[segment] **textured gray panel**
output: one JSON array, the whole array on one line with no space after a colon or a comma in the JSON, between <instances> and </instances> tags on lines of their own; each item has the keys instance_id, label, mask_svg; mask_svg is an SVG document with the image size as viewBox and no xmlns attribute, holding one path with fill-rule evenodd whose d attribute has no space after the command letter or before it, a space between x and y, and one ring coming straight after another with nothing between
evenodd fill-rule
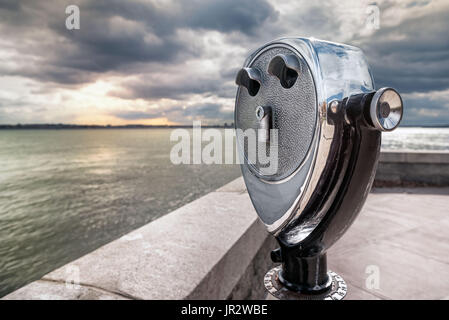
<instances>
[{"instance_id":1,"label":"textured gray panel","mask_svg":"<svg viewBox=\"0 0 449 320\"><path fill-rule=\"evenodd\" d=\"M268 180L281 180L291 175L301 164L304 160L310 147L314 135L317 112L317 106L315 88L311 73L304 59L293 51L284 47L272 47L260 54L249 67L258 69L261 74L261 86L256 96L250 96L245 88L240 88L236 101L236 127L243 130L250 128L257 129L257 121L255 114L256 106L271 106L273 114L273 128L278 129L279 158L277 174L263 177ZM299 59L301 68L296 83L288 89L282 87L278 78L267 73L267 69L271 59L279 54L295 54ZM250 167L256 173L263 176L260 164L256 163ZM245 143L245 157L249 154Z\"/></svg>"}]
</instances>

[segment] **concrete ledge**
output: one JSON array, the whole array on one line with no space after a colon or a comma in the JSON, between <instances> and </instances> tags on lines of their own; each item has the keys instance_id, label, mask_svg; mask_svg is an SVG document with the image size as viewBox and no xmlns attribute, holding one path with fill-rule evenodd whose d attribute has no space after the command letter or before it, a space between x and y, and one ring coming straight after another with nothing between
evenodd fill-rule
<instances>
[{"instance_id":1,"label":"concrete ledge","mask_svg":"<svg viewBox=\"0 0 449 320\"><path fill-rule=\"evenodd\" d=\"M382 151L376 175L375 186L379 187L404 186L449 186L449 152L439 151L426 152L406 151Z\"/></svg>"},{"instance_id":2,"label":"concrete ledge","mask_svg":"<svg viewBox=\"0 0 449 320\"><path fill-rule=\"evenodd\" d=\"M41 279L26 286L8 295L3 299L214 299L241 298L263 298L265 293L262 287L264 274L271 264L266 258L274 242L258 219L244 187L243 179L239 178L231 183L148 224L94 251L75 261L48 274ZM74 275L79 274L79 285L75 286L66 282L75 279ZM254 274L260 274L260 279L254 279Z\"/></svg>"}]
</instances>

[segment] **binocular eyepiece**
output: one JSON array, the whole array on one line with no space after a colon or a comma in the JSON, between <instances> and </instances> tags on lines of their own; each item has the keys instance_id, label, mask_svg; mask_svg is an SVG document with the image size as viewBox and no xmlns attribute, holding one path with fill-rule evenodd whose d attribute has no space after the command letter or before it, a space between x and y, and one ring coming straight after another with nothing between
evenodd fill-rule
<instances>
[{"instance_id":1,"label":"binocular eyepiece","mask_svg":"<svg viewBox=\"0 0 449 320\"><path fill-rule=\"evenodd\" d=\"M381 132L394 130L401 122L403 111L403 102L398 92L392 88L375 89L372 74L361 50L351 46L313 39L299 38L284 38L264 45L249 56L236 78L238 88L235 107L235 123L239 148L243 161L241 169L250 197L259 217L278 241L280 248L272 253L272 259L283 264L267 273L265 284L271 293L281 298L318 299L342 299L347 289L343 279L334 273L327 271L326 250L340 238L357 216L371 188L374 178L381 145ZM255 130L256 143L252 147L247 132ZM257 156L270 154L271 163L262 162ZM272 170L265 169L273 164Z\"/></svg>"}]
</instances>

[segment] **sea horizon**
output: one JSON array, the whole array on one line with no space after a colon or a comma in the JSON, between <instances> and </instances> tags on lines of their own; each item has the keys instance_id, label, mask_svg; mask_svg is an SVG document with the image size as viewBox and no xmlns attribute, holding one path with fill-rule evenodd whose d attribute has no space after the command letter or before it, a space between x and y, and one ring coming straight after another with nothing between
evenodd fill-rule
<instances>
[{"instance_id":1,"label":"sea horizon","mask_svg":"<svg viewBox=\"0 0 449 320\"><path fill-rule=\"evenodd\" d=\"M41 123L32 124L34 123L23 124L17 123L19 124L0 124L0 130L17 129L87 129L117 129L154 128L158 129L163 128L193 128L193 124L165 124L157 125L135 124L113 125L108 124L104 125L100 124L81 124L59 123ZM414 125L416 124L405 125L401 124L399 128L449 128L449 124L423 125ZM220 124L201 124L202 127L207 128L234 128L234 123L232 122L228 123L227 122Z\"/></svg>"}]
</instances>

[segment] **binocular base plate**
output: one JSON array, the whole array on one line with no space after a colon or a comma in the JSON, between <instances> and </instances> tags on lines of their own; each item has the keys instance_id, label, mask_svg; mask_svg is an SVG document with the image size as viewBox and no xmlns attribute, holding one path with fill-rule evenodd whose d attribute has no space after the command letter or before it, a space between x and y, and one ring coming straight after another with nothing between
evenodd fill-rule
<instances>
[{"instance_id":1,"label":"binocular base plate","mask_svg":"<svg viewBox=\"0 0 449 320\"><path fill-rule=\"evenodd\" d=\"M321 294L306 294L298 292L293 291L286 288L280 281L278 275L281 270L281 266L277 266L268 271L264 278L265 287L271 295L278 299L283 300L342 300L346 296L347 290L347 286L343 278L336 273L328 270L328 274L332 281L332 286L329 292Z\"/></svg>"}]
</instances>

